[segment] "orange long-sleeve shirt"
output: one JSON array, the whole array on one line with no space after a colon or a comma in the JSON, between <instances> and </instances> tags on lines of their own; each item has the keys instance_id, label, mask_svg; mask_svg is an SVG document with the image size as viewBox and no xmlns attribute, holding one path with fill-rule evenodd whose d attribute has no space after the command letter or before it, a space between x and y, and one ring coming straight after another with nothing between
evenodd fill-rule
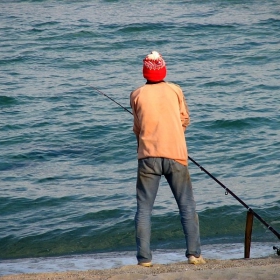
<instances>
[{"instance_id":1,"label":"orange long-sleeve shirt","mask_svg":"<svg viewBox=\"0 0 280 280\"><path fill-rule=\"evenodd\" d=\"M190 121L188 109L183 93L180 87L172 83L164 82L152 84L146 84L132 92L130 96L130 103L133 111L134 119L133 131L136 135L138 142L138 159L149 157L163 157L173 159L184 165L187 165L187 149L184 132Z\"/></svg>"}]
</instances>

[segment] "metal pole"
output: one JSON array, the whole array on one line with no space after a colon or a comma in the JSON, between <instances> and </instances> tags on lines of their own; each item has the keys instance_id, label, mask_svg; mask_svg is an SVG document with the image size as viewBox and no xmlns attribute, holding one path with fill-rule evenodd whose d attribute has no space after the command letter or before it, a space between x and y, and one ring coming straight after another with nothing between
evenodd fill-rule
<instances>
[{"instance_id":1,"label":"metal pole","mask_svg":"<svg viewBox=\"0 0 280 280\"><path fill-rule=\"evenodd\" d=\"M250 258L251 239L252 234L253 220L254 216L252 212L250 211L247 212L246 226L245 231L244 248L244 258Z\"/></svg>"}]
</instances>

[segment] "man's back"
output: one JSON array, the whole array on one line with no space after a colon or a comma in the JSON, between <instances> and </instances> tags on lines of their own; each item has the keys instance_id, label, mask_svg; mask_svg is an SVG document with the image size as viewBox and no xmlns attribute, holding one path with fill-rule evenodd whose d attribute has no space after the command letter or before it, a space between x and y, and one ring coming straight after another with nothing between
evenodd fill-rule
<instances>
[{"instance_id":1,"label":"man's back","mask_svg":"<svg viewBox=\"0 0 280 280\"><path fill-rule=\"evenodd\" d=\"M180 87L171 83L167 83L163 81L158 83L148 83L132 92L131 97L131 106L135 115L133 129L139 140L138 157L139 159L149 157L163 157L173 159L185 165L187 164L187 152L184 131L189 122L189 116L184 97Z\"/></svg>"}]
</instances>

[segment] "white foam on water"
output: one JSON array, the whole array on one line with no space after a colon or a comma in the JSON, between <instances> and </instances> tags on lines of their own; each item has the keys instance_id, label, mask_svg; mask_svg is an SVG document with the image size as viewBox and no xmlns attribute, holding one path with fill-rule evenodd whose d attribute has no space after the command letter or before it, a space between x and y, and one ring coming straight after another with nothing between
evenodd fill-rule
<instances>
[{"instance_id":1,"label":"white foam on water","mask_svg":"<svg viewBox=\"0 0 280 280\"><path fill-rule=\"evenodd\" d=\"M136 263L135 252L127 251L129 252L115 252L94 254L65 256L59 257L37 258L33 258L9 260L0 261L0 275L18 274L25 273L61 272L70 271L82 271L96 269L107 269L120 267L126 265L135 265ZM236 244L225 244L203 245L202 250L204 258L209 259L217 259L221 260L232 259L240 259L244 258L244 246L241 242ZM153 251L153 263L166 264L185 261L185 249L170 250L159 250ZM273 249L274 243L252 243L251 245L250 258L256 258L267 257L275 254L276 253Z\"/></svg>"}]
</instances>

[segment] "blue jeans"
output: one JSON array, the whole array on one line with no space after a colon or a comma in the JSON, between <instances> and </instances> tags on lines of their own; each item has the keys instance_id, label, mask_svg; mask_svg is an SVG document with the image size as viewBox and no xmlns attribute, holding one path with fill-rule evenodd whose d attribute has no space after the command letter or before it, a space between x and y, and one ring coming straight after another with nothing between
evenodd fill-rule
<instances>
[{"instance_id":1,"label":"blue jeans","mask_svg":"<svg viewBox=\"0 0 280 280\"><path fill-rule=\"evenodd\" d=\"M172 159L162 158L155 158L152 157L138 160L137 189L137 211L135 217L136 238L137 250L137 256L138 262L149 262L152 260L152 256L150 248L151 228L151 215L154 203L157 193L161 176L164 175L170 187L178 206L186 243L186 257L192 255L199 257L201 253L200 246L199 225L198 216L196 212L196 204L194 200L192 187L188 167L181 164Z\"/></svg>"}]
</instances>

